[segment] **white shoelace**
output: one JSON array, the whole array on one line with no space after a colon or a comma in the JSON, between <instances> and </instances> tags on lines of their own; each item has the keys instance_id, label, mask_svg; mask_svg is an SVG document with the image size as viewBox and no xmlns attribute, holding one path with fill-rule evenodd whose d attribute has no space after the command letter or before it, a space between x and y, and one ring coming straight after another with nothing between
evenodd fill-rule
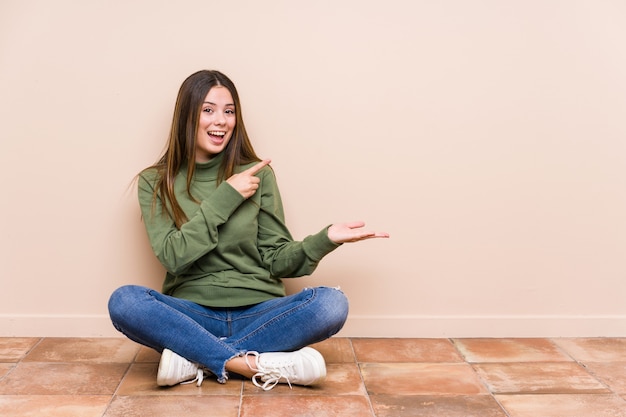
<instances>
[{"instance_id":1,"label":"white shoelace","mask_svg":"<svg viewBox=\"0 0 626 417\"><path fill-rule=\"evenodd\" d=\"M196 386L200 387L204 379L204 370L199 368L197 371L197 375L195 379L179 383L182 385L189 384L190 384L194 382L197 382Z\"/></svg>"},{"instance_id":2,"label":"white shoelace","mask_svg":"<svg viewBox=\"0 0 626 417\"><path fill-rule=\"evenodd\" d=\"M250 351L245 354L245 361L249 368L256 373L252 378L252 381L254 385L266 391L273 389L283 378L287 383L291 389L293 389L289 378L294 375L293 368L293 363L289 362L281 363L276 364L272 369L265 369L259 365L259 353L255 351ZM254 357L255 366L252 366L249 361L249 355ZM263 384L258 382L256 378L260 378Z\"/></svg>"}]
</instances>

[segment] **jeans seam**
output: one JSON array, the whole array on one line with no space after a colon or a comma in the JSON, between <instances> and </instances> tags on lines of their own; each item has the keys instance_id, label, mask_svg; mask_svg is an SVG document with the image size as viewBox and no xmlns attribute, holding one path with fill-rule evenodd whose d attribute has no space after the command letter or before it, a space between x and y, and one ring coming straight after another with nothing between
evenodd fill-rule
<instances>
[{"instance_id":1,"label":"jeans seam","mask_svg":"<svg viewBox=\"0 0 626 417\"><path fill-rule=\"evenodd\" d=\"M191 313L195 315L201 316L208 319L213 320L224 322L228 322L228 319L224 319L215 315L207 314L207 313L190 308L186 303L179 302L176 297L171 297L171 304L175 304L181 308L181 309ZM152 289L148 291L153 298L152 294L153 290ZM201 305L197 304L198 305L202 307Z\"/></svg>"},{"instance_id":2,"label":"jeans seam","mask_svg":"<svg viewBox=\"0 0 626 417\"><path fill-rule=\"evenodd\" d=\"M233 341L232 346L236 346L248 340L257 334L265 329L269 325L282 320L282 318L293 313L294 312L304 308L314 300L317 296L317 291L315 288L311 288L312 294L309 298L298 304L292 308L286 311L284 311L279 315L274 317L270 320L265 322L263 325L258 327L253 331L247 334L243 337Z\"/></svg>"}]
</instances>

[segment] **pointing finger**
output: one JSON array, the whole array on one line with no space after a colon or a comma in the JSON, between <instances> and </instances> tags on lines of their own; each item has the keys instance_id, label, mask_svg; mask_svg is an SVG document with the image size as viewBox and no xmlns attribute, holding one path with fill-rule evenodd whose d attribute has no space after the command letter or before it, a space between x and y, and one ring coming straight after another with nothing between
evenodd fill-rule
<instances>
[{"instance_id":1,"label":"pointing finger","mask_svg":"<svg viewBox=\"0 0 626 417\"><path fill-rule=\"evenodd\" d=\"M261 169L270 163L272 161L269 159L265 159L245 171L244 172L250 175L254 175L258 173Z\"/></svg>"}]
</instances>

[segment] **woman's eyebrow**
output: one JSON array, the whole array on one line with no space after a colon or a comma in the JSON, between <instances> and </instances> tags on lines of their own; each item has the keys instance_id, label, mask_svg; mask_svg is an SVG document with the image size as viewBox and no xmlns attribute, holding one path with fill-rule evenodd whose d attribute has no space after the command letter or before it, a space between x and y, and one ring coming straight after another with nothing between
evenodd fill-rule
<instances>
[{"instance_id":1,"label":"woman's eyebrow","mask_svg":"<svg viewBox=\"0 0 626 417\"><path fill-rule=\"evenodd\" d=\"M206 101L204 101L203 104L209 104L215 106L218 104L212 102ZM225 107L232 106L232 107L236 106L232 103L229 103L225 105Z\"/></svg>"}]
</instances>

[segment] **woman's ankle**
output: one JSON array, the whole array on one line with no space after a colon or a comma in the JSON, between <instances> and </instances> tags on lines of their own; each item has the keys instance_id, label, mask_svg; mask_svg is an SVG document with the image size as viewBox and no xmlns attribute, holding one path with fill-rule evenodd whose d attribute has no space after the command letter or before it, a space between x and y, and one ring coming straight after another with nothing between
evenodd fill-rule
<instances>
[{"instance_id":1,"label":"woman's ankle","mask_svg":"<svg viewBox=\"0 0 626 417\"><path fill-rule=\"evenodd\" d=\"M227 361L225 367L227 371L240 375L247 378L252 378L257 372L251 368L246 360L245 356L239 356L234 358Z\"/></svg>"}]
</instances>

